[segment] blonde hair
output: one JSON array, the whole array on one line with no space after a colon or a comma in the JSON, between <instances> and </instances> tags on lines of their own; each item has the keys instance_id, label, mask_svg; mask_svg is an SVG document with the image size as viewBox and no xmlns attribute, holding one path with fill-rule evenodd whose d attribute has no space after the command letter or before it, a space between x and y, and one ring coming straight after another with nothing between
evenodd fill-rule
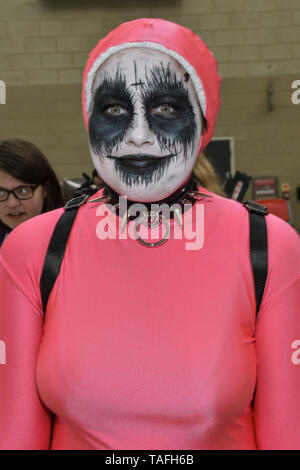
<instances>
[{"instance_id":1,"label":"blonde hair","mask_svg":"<svg viewBox=\"0 0 300 470\"><path fill-rule=\"evenodd\" d=\"M227 197L225 193L222 189L220 180L208 159L204 154L205 153L200 153L197 159L193 169L193 174L195 178L197 183L212 192L222 196Z\"/></svg>"}]
</instances>

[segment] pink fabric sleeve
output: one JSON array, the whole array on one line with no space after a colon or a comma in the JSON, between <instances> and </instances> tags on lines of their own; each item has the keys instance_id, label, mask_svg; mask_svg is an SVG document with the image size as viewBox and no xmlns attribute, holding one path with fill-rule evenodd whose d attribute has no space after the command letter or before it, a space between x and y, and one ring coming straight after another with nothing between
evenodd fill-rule
<instances>
[{"instance_id":1,"label":"pink fabric sleeve","mask_svg":"<svg viewBox=\"0 0 300 470\"><path fill-rule=\"evenodd\" d=\"M41 269L47 247L54 225L60 214L59 209L50 213L41 215L29 220L12 231L3 243L0 252L0 337L3 357L3 345L5 345L5 364L2 357L0 363L0 449L13 450L44 450L50 447L52 420L51 414L40 401L36 385L36 364L43 331L43 315L39 290L39 281ZM32 234L40 233L35 239L33 244Z\"/></svg>"},{"instance_id":2,"label":"pink fabric sleeve","mask_svg":"<svg viewBox=\"0 0 300 470\"><path fill-rule=\"evenodd\" d=\"M0 449L9 450L48 449L50 445L51 427L51 417L49 412L44 408L39 399L35 382L35 376L36 360L42 333L42 318L40 313L13 279L0 258L0 293L1 303L0 326L0 339L5 345L5 356L3 355L0 367Z\"/></svg>"},{"instance_id":3,"label":"pink fabric sleeve","mask_svg":"<svg viewBox=\"0 0 300 470\"><path fill-rule=\"evenodd\" d=\"M264 450L281 450L300 449L300 402L299 398L300 382L300 244L299 237L293 229L278 218L268 216L269 266L269 273L264 297L257 321L256 332L257 380L254 404L254 420L257 448Z\"/></svg>"}]
</instances>

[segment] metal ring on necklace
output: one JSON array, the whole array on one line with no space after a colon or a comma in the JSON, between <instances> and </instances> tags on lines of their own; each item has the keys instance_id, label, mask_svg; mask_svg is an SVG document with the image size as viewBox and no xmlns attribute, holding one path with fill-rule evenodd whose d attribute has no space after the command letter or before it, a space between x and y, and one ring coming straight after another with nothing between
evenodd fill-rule
<instances>
[{"instance_id":1,"label":"metal ring on necklace","mask_svg":"<svg viewBox=\"0 0 300 470\"><path fill-rule=\"evenodd\" d=\"M169 224L167 218L163 214L151 211L150 212L144 213L138 217L135 221L135 225L134 230L137 241L144 246L149 247L153 247L160 246L166 242L169 238L170 230ZM156 242L149 242L145 240L140 236L139 231L141 224L146 225L151 228L154 227L159 226L163 223L166 230L165 236Z\"/></svg>"}]
</instances>

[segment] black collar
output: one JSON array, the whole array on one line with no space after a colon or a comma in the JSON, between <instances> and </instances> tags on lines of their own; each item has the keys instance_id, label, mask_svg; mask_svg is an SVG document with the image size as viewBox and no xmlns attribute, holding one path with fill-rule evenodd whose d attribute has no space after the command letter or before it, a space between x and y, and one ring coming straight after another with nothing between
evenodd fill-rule
<instances>
[{"instance_id":1,"label":"black collar","mask_svg":"<svg viewBox=\"0 0 300 470\"><path fill-rule=\"evenodd\" d=\"M108 203L108 207L113 207L113 211L121 218L121 231L123 231L128 221L135 219L135 232L137 236L137 241L143 245L149 247L159 246L165 243L168 239L169 231L168 219L174 218L182 229L182 213L189 209L197 200L205 198L211 198L211 195L199 192L197 184L192 175L187 183L181 188L175 192L169 197L160 201L156 201L151 203L141 203L126 200L125 207L121 203L120 196L108 186L106 185L101 196L88 200L89 204L97 202ZM139 228L141 224L148 225L148 227L154 227L159 225L163 223L167 231L165 236L155 242L149 242L141 238L139 234ZM130 207L134 204L141 204L142 207L134 208L131 215ZM166 211L164 207L168 205L170 210ZM156 207L152 208L154 204ZM161 214L162 207L163 210Z\"/></svg>"},{"instance_id":2,"label":"black collar","mask_svg":"<svg viewBox=\"0 0 300 470\"><path fill-rule=\"evenodd\" d=\"M162 200L153 202L144 202L142 203L150 212L152 203L156 205L166 204L170 206L176 203L180 204L181 206L188 201L193 205L196 199L188 197L188 194L194 191L198 191L197 183L192 175L185 185L179 189L174 192L171 196ZM115 207L117 215L123 215L118 213L118 204L120 195L107 185L105 185L103 195L109 197L109 203ZM127 206L129 209L131 205L140 203L136 201L127 200Z\"/></svg>"}]
</instances>

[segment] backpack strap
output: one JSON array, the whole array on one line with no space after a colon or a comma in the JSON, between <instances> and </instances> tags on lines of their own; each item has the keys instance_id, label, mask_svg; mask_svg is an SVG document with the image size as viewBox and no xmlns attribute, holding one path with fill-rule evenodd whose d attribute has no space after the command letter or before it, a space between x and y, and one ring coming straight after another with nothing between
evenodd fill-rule
<instances>
[{"instance_id":1,"label":"backpack strap","mask_svg":"<svg viewBox=\"0 0 300 470\"><path fill-rule=\"evenodd\" d=\"M63 259L68 239L77 213L80 206L83 205L90 196L88 195L82 195L68 201L64 207L65 211L61 216L56 224L49 243L47 253L45 258L40 281L40 286L41 296L44 313L45 315L48 299L60 270L61 263Z\"/></svg>"},{"instance_id":2,"label":"backpack strap","mask_svg":"<svg viewBox=\"0 0 300 470\"><path fill-rule=\"evenodd\" d=\"M256 315L258 314L264 292L268 271L268 255L267 230L265 217L268 213L267 207L252 201L245 201L243 204L249 212L250 238L250 257L254 280L256 299Z\"/></svg>"},{"instance_id":3,"label":"backpack strap","mask_svg":"<svg viewBox=\"0 0 300 470\"><path fill-rule=\"evenodd\" d=\"M57 222L48 246L48 248L43 267L40 282L40 287L43 309L45 314L49 296L60 271L61 263L63 259L68 239L77 213L80 206L83 205L90 196L84 195L69 200L64 207L65 211ZM267 207L252 201L245 201L243 204L249 212L250 236L250 256L252 267L254 280L256 299L256 315L258 313L263 295L268 272L268 258L267 231L265 217L268 213Z\"/></svg>"}]
</instances>

